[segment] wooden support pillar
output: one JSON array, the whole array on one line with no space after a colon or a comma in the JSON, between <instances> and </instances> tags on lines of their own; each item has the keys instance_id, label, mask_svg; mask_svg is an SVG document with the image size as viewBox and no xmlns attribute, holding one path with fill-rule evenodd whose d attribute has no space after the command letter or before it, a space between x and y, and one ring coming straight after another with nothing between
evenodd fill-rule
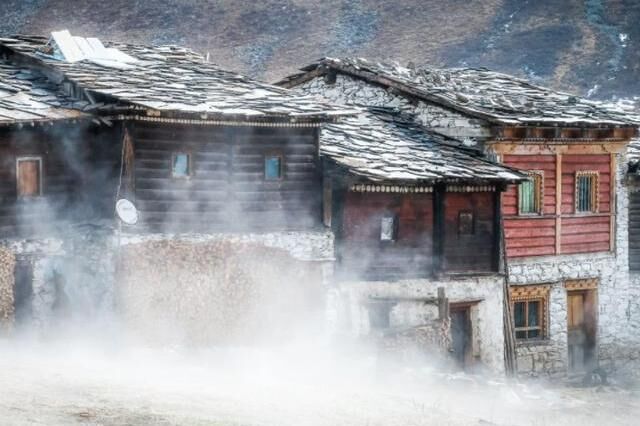
<instances>
[{"instance_id":1,"label":"wooden support pillar","mask_svg":"<svg viewBox=\"0 0 640 426\"><path fill-rule=\"evenodd\" d=\"M434 255L433 270L433 275L438 275L443 271L444 259L445 224L445 202L446 184L439 183L434 186L433 193L433 209L434 213L433 218L433 251Z\"/></svg>"},{"instance_id":2,"label":"wooden support pillar","mask_svg":"<svg viewBox=\"0 0 640 426\"><path fill-rule=\"evenodd\" d=\"M617 169L616 154L611 152L610 157L610 251L614 252L616 248L616 203L617 202L616 195Z\"/></svg>"},{"instance_id":3,"label":"wooden support pillar","mask_svg":"<svg viewBox=\"0 0 640 426\"><path fill-rule=\"evenodd\" d=\"M493 271L500 271L501 261L501 253L504 251L506 257L506 247L502 247L502 229L501 225L502 221L501 204L501 200L502 192L507 189L505 184L496 185L496 189L493 200L494 205L493 230Z\"/></svg>"},{"instance_id":4,"label":"wooden support pillar","mask_svg":"<svg viewBox=\"0 0 640 426\"><path fill-rule=\"evenodd\" d=\"M331 197L331 228L335 237L335 247L336 261L340 264L342 257L344 226L344 206L346 201L347 191L346 187L340 182L332 179Z\"/></svg>"},{"instance_id":5,"label":"wooden support pillar","mask_svg":"<svg viewBox=\"0 0 640 426\"><path fill-rule=\"evenodd\" d=\"M556 152L556 181L555 214L556 218L555 229L555 254L561 254L562 247L561 246L561 237L562 233L561 229L562 223L561 217L562 213L562 154ZM544 200L541 200L543 212L544 214Z\"/></svg>"}]
</instances>

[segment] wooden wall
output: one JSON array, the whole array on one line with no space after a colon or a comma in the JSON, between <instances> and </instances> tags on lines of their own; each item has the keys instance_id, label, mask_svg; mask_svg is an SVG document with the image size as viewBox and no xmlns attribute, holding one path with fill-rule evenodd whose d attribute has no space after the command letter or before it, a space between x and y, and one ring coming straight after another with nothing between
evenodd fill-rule
<instances>
[{"instance_id":1,"label":"wooden wall","mask_svg":"<svg viewBox=\"0 0 640 426\"><path fill-rule=\"evenodd\" d=\"M444 206L445 226L443 267L444 271L458 272L477 271L495 271L497 251L495 245L495 235L494 192L447 192L444 199L445 207ZM473 212L473 231L469 234L461 234L459 227L459 212Z\"/></svg>"},{"instance_id":2,"label":"wooden wall","mask_svg":"<svg viewBox=\"0 0 640 426\"><path fill-rule=\"evenodd\" d=\"M423 277L431 274L433 265L433 195L428 193L415 194L365 193L347 192L345 201L342 240L339 244L342 270L345 275L354 275L365 279L413 277ZM397 240L393 242L380 242L381 220L385 214L395 214L398 218Z\"/></svg>"},{"instance_id":3,"label":"wooden wall","mask_svg":"<svg viewBox=\"0 0 640 426\"><path fill-rule=\"evenodd\" d=\"M338 243L342 274L365 279L391 279L425 277L441 272L459 272L463 273L496 271L497 250L495 243L495 194L491 192L445 192L441 206L443 224L441 233L436 233L436 208L433 193L369 193L347 192L344 200L343 226ZM397 215L398 222L397 241L389 242L380 240L381 220L387 214ZM474 220L472 233L468 234L459 234L459 212L472 212Z\"/></svg>"},{"instance_id":4,"label":"wooden wall","mask_svg":"<svg viewBox=\"0 0 640 426\"><path fill-rule=\"evenodd\" d=\"M114 134L120 134L117 128L91 128L82 124L70 125L58 125L28 129L3 129L0 135L0 237L23 237L44 236L60 231L60 225L71 223L93 223L113 216L115 181L114 171L118 168L119 155L114 155L112 150L120 151L117 146L113 147ZM42 196L22 199L17 197L16 158L26 156L42 157Z\"/></svg>"},{"instance_id":5,"label":"wooden wall","mask_svg":"<svg viewBox=\"0 0 640 426\"><path fill-rule=\"evenodd\" d=\"M544 172L544 191L543 212L539 215L518 215L517 186L511 185L503 196L502 203L507 253L508 257L517 257L607 251L611 248L612 199L611 165L612 159L611 154L566 154L559 155L552 154L538 155L503 155L503 163L523 170ZM599 200L597 213L575 213L575 176L577 171L597 171L599 175L599 183L598 194ZM561 176L561 182L557 181L557 176ZM559 187L560 194L556 193Z\"/></svg>"},{"instance_id":6,"label":"wooden wall","mask_svg":"<svg viewBox=\"0 0 640 426\"><path fill-rule=\"evenodd\" d=\"M152 231L182 232L196 231L307 229L320 224L321 212L321 181L318 168L317 151L317 129L230 127L160 125L143 123L137 123L129 128L135 154L135 202L140 211L141 224ZM171 173L171 161L173 152L189 152L192 159L192 175L188 178L172 178ZM283 179L268 182L264 177L264 155L283 155Z\"/></svg>"},{"instance_id":7,"label":"wooden wall","mask_svg":"<svg viewBox=\"0 0 640 426\"><path fill-rule=\"evenodd\" d=\"M640 271L640 189L640 182L635 181L632 187L634 189L629 194L629 209L628 213L629 221L628 225L629 233L629 269L636 272Z\"/></svg>"}]
</instances>

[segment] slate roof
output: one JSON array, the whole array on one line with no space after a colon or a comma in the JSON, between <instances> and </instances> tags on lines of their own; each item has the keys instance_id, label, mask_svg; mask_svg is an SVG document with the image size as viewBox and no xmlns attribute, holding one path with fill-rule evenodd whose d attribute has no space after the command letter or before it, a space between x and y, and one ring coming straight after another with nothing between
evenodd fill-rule
<instances>
[{"instance_id":1,"label":"slate roof","mask_svg":"<svg viewBox=\"0 0 640 426\"><path fill-rule=\"evenodd\" d=\"M143 46L119 43L105 43L106 47L115 48L137 59L136 63L126 69L119 69L102 65L86 60L71 63L43 54L48 38L33 36L16 36L0 39L0 45L21 56L22 63L27 61L34 66L43 66L57 82L70 81L85 91L105 110L114 103L137 110L152 110L167 115L177 115L198 118L249 121L272 120L306 122L311 121L334 121L337 116L354 112L347 107L334 106L312 97L299 94L282 88L252 80L241 75L221 69L190 49L174 46Z\"/></svg>"},{"instance_id":2,"label":"slate roof","mask_svg":"<svg viewBox=\"0 0 640 426\"><path fill-rule=\"evenodd\" d=\"M0 125L29 122L63 120L82 118L89 116L74 109L73 101L59 92L57 86L48 81L46 77L36 70L26 69L0 59Z\"/></svg>"},{"instance_id":3,"label":"slate roof","mask_svg":"<svg viewBox=\"0 0 640 426\"><path fill-rule=\"evenodd\" d=\"M385 181L410 183L427 182L471 182L520 181L526 177L515 170L486 160L476 150L466 150L453 145L454 141L415 124L413 117L392 108L367 108L360 116L346 118L339 124L331 124L324 126L321 135L321 155L326 156L353 174L371 181Z\"/></svg>"},{"instance_id":4,"label":"slate roof","mask_svg":"<svg viewBox=\"0 0 640 426\"><path fill-rule=\"evenodd\" d=\"M504 125L557 125L606 126L634 125L640 122L635 118L629 116L620 108L536 85L526 80L480 68L451 68L447 69L425 68L407 68L396 64L376 63L358 58L337 59L333 58L325 58L315 63L303 68L304 72L288 77L277 83L284 87L292 87L332 70L361 78L371 82L396 89L403 93L494 123Z\"/></svg>"}]
</instances>

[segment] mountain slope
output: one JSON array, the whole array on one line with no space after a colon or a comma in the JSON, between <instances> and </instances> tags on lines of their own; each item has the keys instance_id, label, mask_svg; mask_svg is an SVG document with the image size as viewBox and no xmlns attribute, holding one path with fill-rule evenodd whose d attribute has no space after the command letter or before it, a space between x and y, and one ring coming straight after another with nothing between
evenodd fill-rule
<instances>
[{"instance_id":1,"label":"mountain slope","mask_svg":"<svg viewBox=\"0 0 640 426\"><path fill-rule=\"evenodd\" d=\"M640 80L636 77L640 63L640 2L629 0L407 0L393 2L378 0L265 0L256 2L240 0L124 0L71 2L59 0L4 0L0 5L0 33L43 33L66 28L77 34L130 42L183 44L210 55L212 61L226 67L272 81L321 56L360 56L376 60L394 60L432 66L482 66L530 78L557 88L600 98L640 95Z\"/></svg>"}]
</instances>

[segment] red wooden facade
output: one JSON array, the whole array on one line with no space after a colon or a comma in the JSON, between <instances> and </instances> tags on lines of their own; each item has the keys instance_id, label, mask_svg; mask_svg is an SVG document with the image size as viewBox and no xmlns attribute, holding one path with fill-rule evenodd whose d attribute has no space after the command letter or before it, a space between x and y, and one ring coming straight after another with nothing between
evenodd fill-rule
<instances>
[{"instance_id":1,"label":"red wooden facade","mask_svg":"<svg viewBox=\"0 0 640 426\"><path fill-rule=\"evenodd\" d=\"M342 207L341 229L338 243L342 270L345 275L368 279L378 279L424 277L440 272L464 273L477 272L491 272L497 270L496 211L496 192L456 192L443 190L436 195L433 187L426 190L430 192L411 193L345 192ZM381 224L384 217L396 217L396 233L394 241L381 241Z\"/></svg>"},{"instance_id":2,"label":"red wooden facade","mask_svg":"<svg viewBox=\"0 0 640 426\"><path fill-rule=\"evenodd\" d=\"M600 143L583 144L546 144L521 141L518 146L513 143L502 144L498 142L492 147L502 155L502 162L507 165L542 175L541 209L539 213L520 213L518 203L518 187L512 184L502 196L502 207L507 257L537 256L609 251L614 249L615 202L615 154L620 147L620 143L604 141ZM597 172L596 207L596 211L584 212L576 212L576 175L583 172Z\"/></svg>"}]
</instances>

